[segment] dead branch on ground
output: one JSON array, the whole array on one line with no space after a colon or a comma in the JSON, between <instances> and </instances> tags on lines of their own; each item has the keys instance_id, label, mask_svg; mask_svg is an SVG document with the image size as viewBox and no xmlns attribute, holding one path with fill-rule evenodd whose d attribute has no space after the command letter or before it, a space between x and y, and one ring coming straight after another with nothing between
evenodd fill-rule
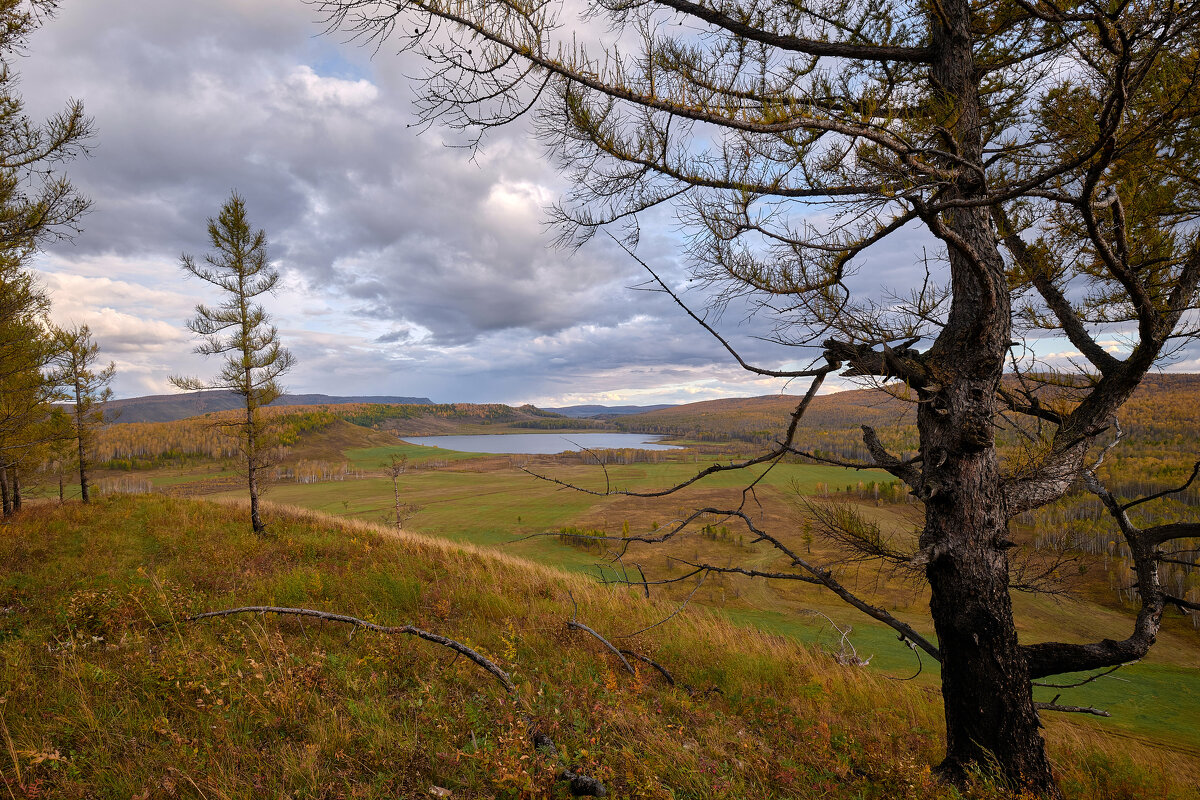
<instances>
[{"instance_id":1,"label":"dead branch on ground","mask_svg":"<svg viewBox=\"0 0 1200 800\"><path fill-rule=\"evenodd\" d=\"M447 648L469 659L496 679L520 708L526 710L523 715L529 737L536 750L550 757L558 758L558 751L552 740L537 728L529 712L529 707L508 674L495 663L477 651L458 641L408 625L398 626L384 626L351 616L311 609L267 606L248 606L203 613L184 618L188 622L246 614L272 614L302 618L306 617L352 625L352 631L360 628L390 635L411 635ZM568 782L572 796L587 796L604 797L608 791L599 780L579 773L571 766L558 773L557 780ZM590 631L607 644L603 638Z\"/></svg>"}]
</instances>

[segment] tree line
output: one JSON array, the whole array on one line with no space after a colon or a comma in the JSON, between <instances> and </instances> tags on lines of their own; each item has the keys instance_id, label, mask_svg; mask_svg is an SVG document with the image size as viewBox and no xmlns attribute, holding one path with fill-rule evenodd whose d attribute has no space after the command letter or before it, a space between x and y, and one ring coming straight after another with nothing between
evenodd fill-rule
<instances>
[{"instance_id":1,"label":"tree line","mask_svg":"<svg viewBox=\"0 0 1200 800\"><path fill-rule=\"evenodd\" d=\"M115 367L99 363L99 348L86 324L59 328L50 320L50 299L29 265L46 242L74 235L90 201L53 168L84 153L93 134L93 124L78 101L69 102L63 110L43 121L31 120L16 89L18 76L11 63L49 12L12 0L0 1L0 499L5 517L21 510L24 478L35 465L54 463L60 476L69 468L77 471L82 498L89 500L89 451L102 418L101 405L110 395L109 386ZM55 405L63 400L71 403L66 409Z\"/></svg>"},{"instance_id":2,"label":"tree line","mask_svg":"<svg viewBox=\"0 0 1200 800\"><path fill-rule=\"evenodd\" d=\"M90 475L98 430L104 422L103 405L109 398L116 365L99 363L99 346L86 325L59 327L50 320L51 300L30 266L46 243L76 235L90 203L55 167L85 153L95 130L80 101L70 101L62 111L39 123L26 115L12 59L23 50L33 32L54 14L55 3L0 0L0 497L5 517L22 509L24 476L38 467L58 473L60 498L64 493L63 475L69 467L77 471L82 502L90 501ZM207 220L212 251L198 261L185 253L180 263L184 273L217 287L223 295L218 305L199 304L187 326L200 340L195 353L223 358L219 373L210 380L175 375L171 383L187 390L230 389L244 398L244 413L235 420L216 420L236 440L248 480L252 527L259 534L265 530L258 510L258 474L268 463L273 434L260 411L282 393L277 379L295 364L256 298L274 290L280 277L268 260L266 233L249 225L244 200L234 191L215 218Z\"/></svg>"}]
</instances>

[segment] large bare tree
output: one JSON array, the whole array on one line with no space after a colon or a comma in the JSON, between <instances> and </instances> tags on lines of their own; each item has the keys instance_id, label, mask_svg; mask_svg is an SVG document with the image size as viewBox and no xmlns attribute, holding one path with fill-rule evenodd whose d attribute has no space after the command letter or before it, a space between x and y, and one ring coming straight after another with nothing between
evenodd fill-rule
<instances>
[{"instance_id":1,"label":"large bare tree","mask_svg":"<svg viewBox=\"0 0 1200 800\"><path fill-rule=\"evenodd\" d=\"M845 589L830 570L801 558L789 532L761 532L741 509L732 509L791 566L772 575L825 585L861 609L894 627L940 662L948 744L940 772L953 779L994 764L1015 787L1056 796L1030 683L1045 676L1122 664L1148 652L1167 604L1196 608L1165 593L1156 576L1162 545L1200 534L1200 525L1138 527L1128 514L1133 502L1110 495L1092 474L1096 460L1113 438L1115 415L1148 371L1193 337L1200 255L1196 224L1200 201L1200 3L1195 0L583 0L316 0L330 25L372 43L420 50L429 60L420 107L426 117L480 135L527 114L573 186L555 212L567 240L582 241L609 225L632 237L644 212L671 204L684 222L695 275L710 281L720 300L738 294L772 317L779 341L814 354L811 369L772 369L738 361L759 374L814 380L795 420L826 376L837 372L905 386L918 402L919 455L901 459L869 428L863 432L871 463L905 481L925 506L916 555L929 583L936 644ZM1141 607L1131 633L1086 644L1018 641L1010 596L1011 519L1062 497L1081 478L1099 492L1118 521L1136 563ZM865 291L860 270L917 239L930 245L912 284ZM1021 341L1059 336L1076 352L1072 371L1045 387L1045 367L1032 367ZM1020 460L1006 464L997 451L995 429L1006 418L1034 439ZM802 449L795 422L777 447L752 463L770 463Z\"/></svg>"}]
</instances>

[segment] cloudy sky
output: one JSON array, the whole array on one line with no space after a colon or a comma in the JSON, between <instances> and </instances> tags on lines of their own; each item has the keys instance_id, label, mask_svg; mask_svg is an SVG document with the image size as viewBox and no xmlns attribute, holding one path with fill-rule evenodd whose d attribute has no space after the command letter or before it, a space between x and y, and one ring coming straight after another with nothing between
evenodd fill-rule
<instances>
[{"instance_id":1,"label":"cloudy sky","mask_svg":"<svg viewBox=\"0 0 1200 800\"><path fill-rule=\"evenodd\" d=\"M663 295L630 289L646 278L617 247L598 239L575 253L552 248L543 210L564 188L536 143L519 127L500 131L477 156L447 145L447 132L414 130L412 75L421 65L384 47L378 54L322 33L313 9L299 0L67 0L15 65L31 115L48 116L70 97L82 98L98 130L90 158L70 164L68 174L95 203L76 241L54 246L36 262L53 297L58 322L87 323L119 371L114 387L120 397L167 392L169 374L209 375L217 368L188 353L194 343L183 325L196 302L217 300L207 285L182 277L179 255L206 253L205 223L235 189L246 198L251 222L269 233L272 255L283 275L280 293L264 302L299 364L285 382L292 392L424 395L437 401L643 404L777 393L783 384L746 375ZM641 255L677 282L686 275L671 219L661 219L642 238ZM736 313L724 315L722 330L761 360L776 366L795 354L768 352ZM912 254L897 254L893 267L905 267Z\"/></svg>"},{"instance_id":2,"label":"cloudy sky","mask_svg":"<svg viewBox=\"0 0 1200 800\"><path fill-rule=\"evenodd\" d=\"M37 261L61 322L88 323L119 373L114 386L120 396L167 392L169 374L210 375L216 368L189 353L193 342L183 325L197 301L216 299L205 284L184 278L178 264L180 253L206 253L205 224L235 188L246 200L252 223L267 230L282 279L280 293L264 302L300 363L285 381L293 392L424 395L440 401L647 403L778 392L778 382L756 382L738 371L665 297L628 289L644 280L639 267L615 247L597 242L576 253L552 248L542 211L564 188L535 143L520 129L501 131L478 156L446 146L448 133L414 130L412 75L420 66L385 49L377 54L322 34L313 10L298 0L207 0L201 4L145 0L68 0L17 62L29 111L36 117L53 113L70 97L82 98L98 130L90 158L70 165L67 173L95 204L75 242L55 246ZM646 252L665 273L682 276L669 225L646 240Z\"/></svg>"}]
</instances>

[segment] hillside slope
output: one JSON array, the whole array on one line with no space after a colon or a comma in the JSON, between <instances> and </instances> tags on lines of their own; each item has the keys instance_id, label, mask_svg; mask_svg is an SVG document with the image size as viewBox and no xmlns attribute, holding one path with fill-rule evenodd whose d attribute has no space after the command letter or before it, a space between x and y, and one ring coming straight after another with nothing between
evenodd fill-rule
<instances>
[{"instance_id":1,"label":"hillside slope","mask_svg":"<svg viewBox=\"0 0 1200 800\"><path fill-rule=\"evenodd\" d=\"M110 401L105 406L106 417L115 423L169 422L205 414L244 408L244 400L232 391L217 390L119 399ZM362 396L338 397L321 394L283 394L272 405L276 407L287 406L306 406L353 403L384 404L433 404L429 398L384 396Z\"/></svg>"},{"instance_id":2,"label":"hillside slope","mask_svg":"<svg viewBox=\"0 0 1200 800\"><path fill-rule=\"evenodd\" d=\"M564 765L605 782L613 796L647 798L959 798L931 780L928 767L939 754L939 713L931 695L908 685L880 681L778 638L734 628L710 613L688 610L652 632L620 642L669 669L674 685L641 661L630 676L597 641L565 624L573 617L611 636L659 621L675 609L508 557L314 515L272 510L270 539L250 536L240 508L157 497L114 497L92 505L33 506L0 535L0 778L11 797L421 797L441 786L461 798L567 797L567 787L554 779ZM1197 774L1188 764L1098 735L1085 722L1050 720L1052 745L1068 798L1190 797ZM523 710L483 671L436 644L318 622L253 616L187 623L190 614L249 604L303 606L344 613L389 626L410 623L465 643L492 659L513 677ZM532 747L530 723L558 747L553 756ZM971 797L1004 796L980 784Z\"/></svg>"},{"instance_id":3,"label":"hillside slope","mask_svg":"<svg viewBox=\"0 0 1200 800\"><path fill-rule=\"evenodd\" d=\"M633 405L611 406L591 404L562 407L544 407L543 410L573 418L604 418L642 413L673 407L673 404L661 404L642 406Z\"/></svg>"},{"instance_id":4,"label":"hillside slope","mask_svg":"<svg viewBox=\"0 0 1200 800\"><path fill-rule=\"evenodd\" d=\"M671 435L700 440L730 439L759 444L773 441L785 431L800 397L791 395L772 395L700 402L616 418L611 422L623 430ZM815 397L801 422L798 440L802 448L863 457L861 425L874 426L894 452L911 452L917 448L914 405L873 389L856 389ZM1200 454L1196 452L1196 431L1200 430L1200 374L1163 373L1146 377L1120 414L1126 442L1116 452L1156 453L1165 449L1177 455L1189 467Z\"/></svg>"},{"instance_id":5,"label":"hillside slope","mask_svg":"<svg viewBox=\"0 0 1200 800\"><path fill-rule=\"evenodd\" d=\"M302 445L315 434L326 434L333 430L341 431L342 447L328 450L323 457L337 457L339 450L382 443L381 435L394 443L387 435L422 435L442 433L497 433L546 429L583 429L604 425L588 420L574 420L527 406L516 408L500 404L413 404L347 403L330 405L298 406L271 406L263 412L274 425L280 446ZM237 423L240 418L236 411L223 411L167 422L143 422L106 426L98 435L95 452L98 462L115 469L147 468L159 462L191 457L218 459L235 457L239 452L237 440L220 423ZM347 433L347 425L359 428L358 435Z\"/></svg>"}]
</instances>

